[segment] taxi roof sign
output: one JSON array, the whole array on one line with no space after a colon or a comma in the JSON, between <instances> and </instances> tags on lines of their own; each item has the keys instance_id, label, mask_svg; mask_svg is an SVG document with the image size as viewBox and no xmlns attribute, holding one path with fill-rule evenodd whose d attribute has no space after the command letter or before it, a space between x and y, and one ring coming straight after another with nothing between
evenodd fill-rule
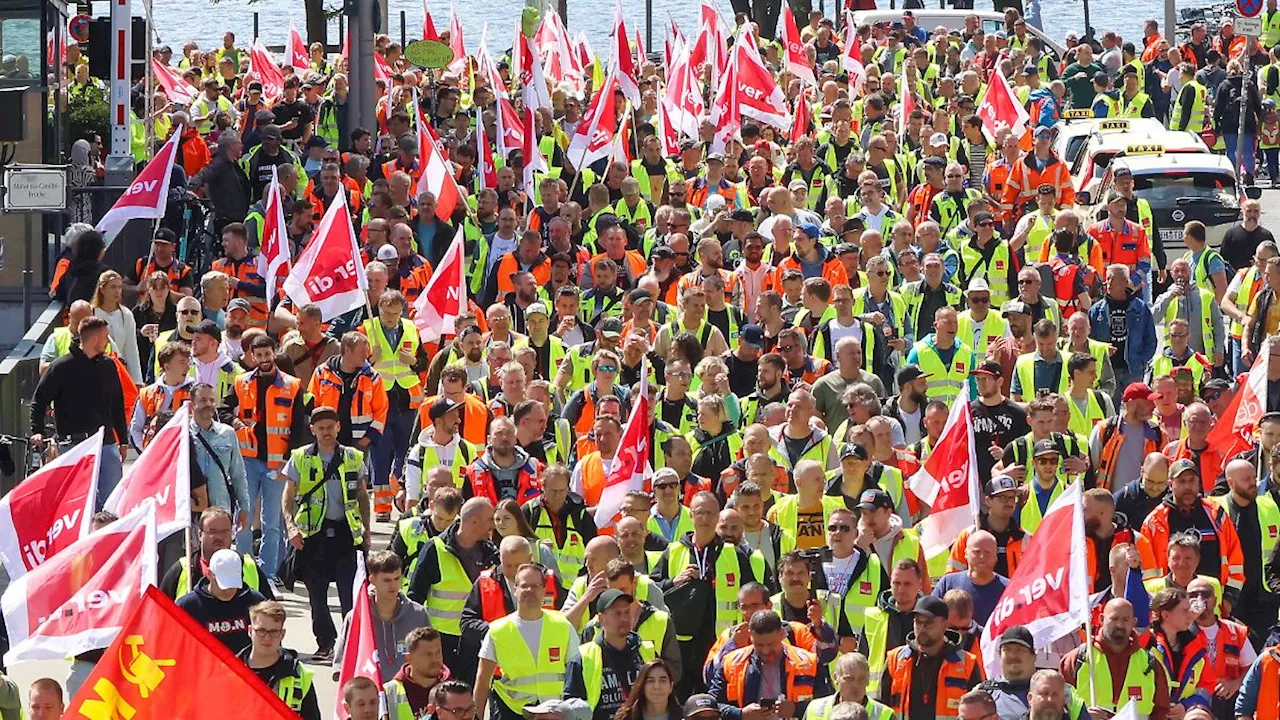
<instances>
[{"instance_id":1,"label":"taxi roof sign","mask_svg":"<svg viewBox=\"0 0 1280 720\"><path fill-rule=\"evenodd\" d=\"M1085 109L1068 109L1063 112L1063 119L1066 120L1093 119L1095 115L1092 109L1083 108Z\"/></svg>"},{"instance_id":2,"label":"taxi roof sign","mask_svg":"<svg viewBox=\"0 0 1280 720\"><path fill-rule=\"evenodd\" d=\"M1098 125L1096 130L1103 131L1128 131L1131 127L1131 123L1126 119L1114 119L1101 121Z\"/></svg>"},{"instance_id":3,"label":"taxi roof sign","mask_svg":"<svg viewBox=\"0 0 1280 720\"><path fill-rule=\"evenodd\" d=\"M1155 155L1159 155L1164 153L1165 149L1162 144L1154 143L1144 143L1142 144L1129 144L1124 150L1124 154L1128 156Z\"/></svg>"}]
</instances>

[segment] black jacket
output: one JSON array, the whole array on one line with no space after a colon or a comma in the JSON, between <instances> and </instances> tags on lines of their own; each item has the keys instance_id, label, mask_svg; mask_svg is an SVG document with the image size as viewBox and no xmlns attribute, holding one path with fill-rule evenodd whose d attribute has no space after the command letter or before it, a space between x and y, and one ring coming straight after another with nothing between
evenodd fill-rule
<instances>
[{"instance_id":1,"label":"black jacket","mask_svg":"<svg viewBox=\"0 0 1280 720\"><path fill-rule=\"evenodd\" d=\"M249 180L239 163L230 159L223 153L219 153L191 179L190 186L194 190L204 187L204 196L210 200L219 226L232 222L243 222L247 214L251 201L251 189Z\"/></svg>"},{"instance_id":2,"label":"black jacket","mask_svg":"<svg viewBox=\"0 0 1280 720\"><path fill-rule=\"evenodd\" d=\"M1218 87L1214 102L1214 122L1216 131L1222 135L1234 135L1238 133L1240 120L1242 75L1226 78ZM1244 132L1256 135L1258 118L1262 115L1261 98L1255 82L1248 83L1248 96Z\"/></svg>"},{"instance_id":3,"label":"black jacket","mask_svg":"<svg viewBox=\"0 0 1280 720\"><path fill-rule=\"evenodd\" d=\"M54 428L59 437L94 433L100 428L106 428L104 443L127 444L129 436L125 417L123 391L114 361L105 355L89 358L83 353L78 342L73 342L69 352L52 363L36 385L30 409L30 433L47 435L45 416L48 408L52 403L54 414Z\"/></svg>"},{"instance_id":4,"label":"black jacket","mask_svg":"<svg viewBox=\"0 0 1280 720\"><path fill-rule=\"evenodd\" d=\"M625 701L630 688L635 681L645 661L640 654L641 641L637 633L633 632L627 636L627 642L623 649L617 649L605 641L602 633L592 640L602 648L601 659L602 689L599 703L593 709L593 720L610 720ZM566 663L565 673L564 696L587 700L582 655L577 655Z\"/></svg>"},{"instance_id":5,"label":"black jacket","mask_svg":"<svg viewBox=\"0 0 1280 720\"><path fill-rule=\"evenodd\" d=\"M249 610L258 603L265 601L263 595L249 588L242 588L230 601L222 601L210 594L210 581L204 577L194 589L177 600L176 604L225 645L234 653L239 653L250 646L249 629Z\"/></svg>"},{"instance_id":6,"label":"black jacket","mask_svg":"<svg viewBox=\"0 0 1280 720\"><path fill-rule=\"evenodd\" d=\"M706 549L705 565L709 568L715 568L721 553L728 551L736 552L741 577L737 579L738 588L756 580L751 564L749 553L742 546L728 546L718 536ZM674 579L686 568L670 566L671 545L662 556L650 575L657 582L664 595L669 595L676 586ZM704 640L715 640L715 625L713 621L715 616L714 599L710 592L706 596L709 607L703 609L703 617L709 620L698 637ZM692 563L698 554L694 544L694 532L688 532L676 542L686 546ZM669 610L673 617L685 609L669 603Z\"/></svg>"},{"instance_id":7,"label":"black jacket","mask_svg":"<svg viewBox=\"0 0 1280 720\"><path fill-rule=\"evenodd\" d=\"M570 492L567 497L565 503L557 514L561 525L568 526L568 518L572 517L574 527L582 537L584 544L596 536L597 530L592 513L588 512L584 501L577 494ZM542 519L542 515L549 512L540 496L525 503L522 507L522 511L532 527L537 528Z\"/></svg>"},{"instance_id":8,"label":"black jacket","mask_svg":"<svg viewBox=\"0 0 1280 720\"><path fill-rule=\"evenodd\" d=\"M302 666L295 651L289 649L281 648L279 658L276 663L268 667L259 669L249 668L257 676L274 691L279 681L289 677L297 677L301 675ZM303 699L301 708L298 713L302 720L321 720L321 714L318 705L314 684ZM247 647L237 654L237 658L243 661L247 666L252 647Z\"/></svg>"},{"instance_id":9,"label":"black jacket","mask_svg":"<svg viewBox=\"0 0 1280 720\"><path fill-rule=\"evenodd\" d=\"M72 262L63 278L59 282L55 299L61 301L63 305L69 307L72 302L79 300L88 301L92 299L98 280L102 273L110 269L96 258L92 259Z\"/></svg>"},{"instance_id":10,"label":"black jacket","mask_svg":"<svg viewBox=\"0 0 1280 720\"><path fill-rule=\"evenodd\" d=\"M435 542L425 543L420 550L420 560L410 577L410 582L407 594L414 602L424 603L431 587L441 581L442 575ZM468 573L470 580L473 584L483 569L497 565L499 560L497 547L487 540L480 541L482 567L476 568L469 567L459 552L457 533L460 527L460 521L453 524L442 536L442 541L446 547L459 561Z\"/></svg>"}]
</instances>

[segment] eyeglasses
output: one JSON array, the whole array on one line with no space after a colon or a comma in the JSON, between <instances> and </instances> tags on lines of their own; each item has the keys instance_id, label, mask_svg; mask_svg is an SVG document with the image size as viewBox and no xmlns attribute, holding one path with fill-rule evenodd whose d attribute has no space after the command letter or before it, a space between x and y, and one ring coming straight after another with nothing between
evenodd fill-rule
<instances>
[{"instance_id":1,"label":"eyeglasses","mask_svg":"<svg viewBox=\"0 0 1280 720\"><path fill-rule=\"evenodd\" d=\"M847 532L852 532L852 526L848 524L832 524L828 526L828 533Z\"/></svg>"},{"instance_id":2,"label":"eyeglasses","mask_svg":"<svg viewBox=\"0 0 1280 720\"><path fill-rule=\"evenodd\" d=\"M656 490L673 489L677 487L678 483L673 481L662 481L664 482L655 483L652 487Z\"/></svg>"},{"instance_id":3,"label":"eyeglasses","mask_svg":"<svg viewBox=\"0 0 1280 720\"><path fill-rule=\"evenodd\" d=\"M252 626L251 629L254 634L261 637L272 638L278 638L283 636L284 632L284 628L269 629L260 627Z\"/></svg>"},{"instance_id":4,"label":"eyeglasses","mask_svg":"<svg viewBox=\"0 0 1280 720\"><path fill-rule=\"evenodd\" d=\"M1203 399L1207 401L1212 401L1216 400L1221 397L1224 393L1224 391L1219 390L1213 391L1203 394Z\"/></svg>"},{"instance_id":5,"label":"eyeglasses","mask_svg":"<svg viewBox=\"0 0 1280 720\"><path fill-rule=\"evenodd\" d=\"M1037 457L1033 459L1036 464L1043 464L1047 465L1052 464L1058 464L1058 456L1046 456L1044 457Z\"/></svg>"},{"instance_id":6,"label":"eyeglasses","mask_svg":"<svg viewBox=\"0 0 1280 720\"><path fill-rule=\"evenodd\" d=\"M779 345L778 350L785 352L790 352L797 349L798 347L797 345L790 344L786 345Z\"/></svg>"},{"instance_id":7,"label":"eyeglasses","mask_svg":"<svg viewBox=\"0 0 1280 720\"><path fill-rule=\"evenodd\" d=\"M1171 338L1180 339L1185 339L1189 337L1189 333L1171 333L1170 336Z\"/></svg>"},{"instance_id":8,"label":"eyeglasses","mask_svg":"<svg viewBox=\"0 0 1280 720\"><path fill-rule=\"evenodd\" d=\"M878 271L869 274L878 277L888 277L891 273L887 271Z\"/></svg>"},{"instance_id":9,"label":"eyeglasses","mask_svg":"<svg viewBox=\"0 0 1280 720\"><path fill-rule=\"evenodd\" d=\"M981 222L977 223L978 228L979 227L991 227L995 224L994 223L990 221L984 221L986 222Z\"/></svg>"},{"instance_id":10,"label":"eyeglasses","mask_svg":"<svg viewBox=\"0 0 1280 720\"><path fill-rule=\"evenodd\" d=\"M688 371L680 371L678 372L674 371L665 373L666 376L670 378L685 379L687 380L692 378L692 373Z\"/></svg>"},{"instance_id":11,"label":"eyeglasses","mask_svg":"<svg viewBox=\"0 0 1280 720\"><path fill-rule=\"evenodd\" d=\"M615 373L618 371L618 367L615 365L607 365L603 364L598 366L597 372L606 373Z\"/></svg>"},{"instance_id":12,"label":"eyeglasses","mask_svg":"<svg viewBox=\"0 0 1280 720\"><path fill-rule=\"evenodd\" d=\"M1029 285L1034 284L1039 281L1037 279L1023 278L1017 281L1019 285ZM991 225L988 223L984 225Z\"/></svg>"},{"instance_id":13,"label":"eyeglasses","mask_svg":"<svg viewBox=\"0 0 1280 720\"><path fill-rule=\"evenodd\" d=\"M1201 590L1199 591L1190 591L1187 593L1189 597L1194 598L1213 598L1215 595L1214 591L1210 590Z\"/></svg>"},{"instance_id":14,"label":"eyeglasses","mask_svg":"<svg viewBox=\"0 0 1280 720\"><path fill-rule=\"evenodd\" d=\"M437 710L455 717L462 718L470 718L474 716L476 712L476 708L474 704L463 708L450 708L442 706L438 706Z\"/></svg>"}]
</instances>

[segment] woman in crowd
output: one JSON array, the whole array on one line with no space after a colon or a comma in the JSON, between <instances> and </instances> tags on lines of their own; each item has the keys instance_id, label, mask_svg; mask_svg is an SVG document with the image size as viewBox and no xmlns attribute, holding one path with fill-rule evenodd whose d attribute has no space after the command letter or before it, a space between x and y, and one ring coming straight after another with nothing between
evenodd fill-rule
<instances>
[{"instance_id":1,"label":"woman in crowd","mask_svg":"<svg viewBox=\"0 0 1280 720\"><path fill-rule=\"evenodd\" d=\"M109 270L100 276L91 302L95 315L107 322L111 340L135 383L141 385L143 379L139 354L138 337L134 315L122 306L124 282L122 276L114 270Z\"/></svg>"}]
</instances>

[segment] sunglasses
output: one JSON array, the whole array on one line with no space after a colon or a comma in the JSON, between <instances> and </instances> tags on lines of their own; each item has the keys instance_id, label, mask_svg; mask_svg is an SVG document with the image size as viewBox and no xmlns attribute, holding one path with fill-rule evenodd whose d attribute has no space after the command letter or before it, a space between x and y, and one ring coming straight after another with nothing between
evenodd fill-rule
<instances>
[{"instance_id":1,"label":"sunglasses","mask_svg":"<svg viewBox=\"0 0 1280 720\"><path fill-rule=\"evenodd\" d=\"M598 366L597 372L606 373L615 373L618 371L618 367L616 365L608 364L609 365L603 364Z\"/></svg>"},{"instance_id":2,"label":"sunglasses","mask_svg":"<svg viewBox=\"0 0 1280 720\"><path fill-rule=\"evenodd\" d=\"M197 316L201 314L201 310L183 310L178 313L179 315L186 316Z\"/></svg>"},{"instance_id":3,"label":"sunglasses","mask_svg":"<svg viewBox=\"0 0 1280 720\"><path fill-rule=\"evenodd\" d=\"M848 524L832 524L828 526L828 533L847 532L852 532L852 526Z\"/></svg>"},{"instance_id":4,"label":"sunglasses","mask_svg":"<svg viewBox=\"0 0 1280 720\"><path fill-rule=\"evenodd\" d=\"M665 482L660 482L653 485L655 490L672 489L677 487L677 483L673 482L663 481Z\"/></svg>"},{"instance_id":5,"label":"sunglasses","mask_svg":"<svg viewBox=\"0 0 1280 720\"><path fill-rule=\"evenodd\" d=\"M1028 285L1035 284L1039 280L1031 279L1018 279L1018 285Z\"/></svg>"},{"instance_id":6,"label":"sunglasses","mask_svg":"<svg viewBox=\"0 0 1280 720\"><path fill-rule=\"evenodd\" d=\"M686 371L681 372L669 372L665 373L667 377L682 379L691 379L693 373Z\"/></svg>"},{"instance_id":7,"label":"sunglasses","mask_svg":"<svg viewBox=\"0 0 1280 720\"><path fill-rule=\"evenodd\" d=\"M995 224L994 223L990 221L985 221L987 222L983 222L977 223L978 227L991 227Z\"/></svg>"},{"instance_id":8,"label":"sunglasses","mask_svg":"<svg viewBox=\"0 0 1280 720\"><path fill-rule=\"evenodd\" d=\"M786 345L779 345L778 349L783 352L790 352L797 349L798 347L797 345L790 344Z\"/></svg>"},{"instance_id":9,"label":"sunglasses","mask_svg":"<svg viewBox=\"0 0 1280 720\"><path fill-rule=\"evenodd\" d=\"M981 305L990 304L990 297L970 297L968 301L970 305Z\"/></svg>"},{"instance_id":10,"label":"sunglasses","mask_svg":"<svg viewBox=\"0 0 1280 720\"><path fill-rule=\"evenodd\" d=\"M878 271L869 274L878 277L887 277L891 274L887 271Z\"/></svg>"}]
</instances>

